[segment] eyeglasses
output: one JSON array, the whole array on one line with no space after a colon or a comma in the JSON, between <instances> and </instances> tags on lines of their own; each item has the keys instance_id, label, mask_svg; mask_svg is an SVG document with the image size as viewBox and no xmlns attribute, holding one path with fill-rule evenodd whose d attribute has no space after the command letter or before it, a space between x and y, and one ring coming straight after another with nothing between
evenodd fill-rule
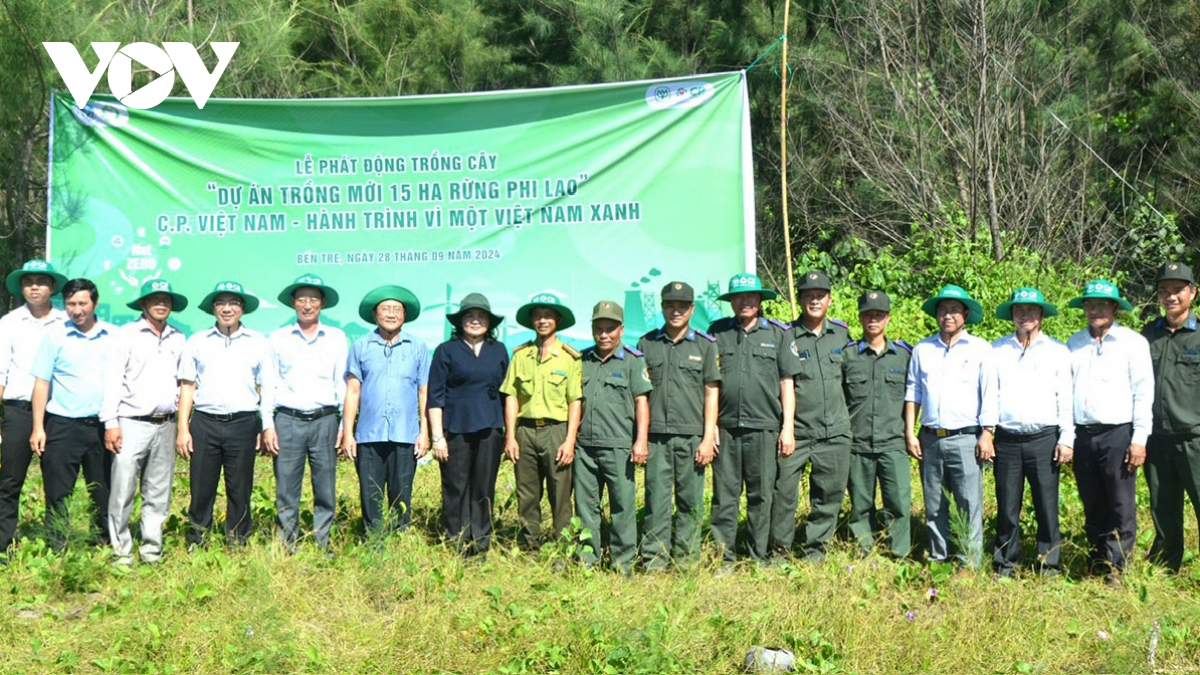
<instances>
[{"instance_id":1,"label":"eyeglasses","mask_svg":"<svg viewBox=\"0 0 1200 675\"><path fill-rule=\"evenodd\" d=\"M293 298L293 304L301 306L312 306L319 305L323 302L321 298L305 297Z\"/></svg>"},{"instance_id":2,"label":"eyeglasses","mask_svg":"<svg viewBox=\"0 0 1200 675\"><path fill-rule=\"evenodd\" d=\"M243 302L239 300L220 300L212 302L214 307L243 307Z\"/></svg>"}]
</instances>

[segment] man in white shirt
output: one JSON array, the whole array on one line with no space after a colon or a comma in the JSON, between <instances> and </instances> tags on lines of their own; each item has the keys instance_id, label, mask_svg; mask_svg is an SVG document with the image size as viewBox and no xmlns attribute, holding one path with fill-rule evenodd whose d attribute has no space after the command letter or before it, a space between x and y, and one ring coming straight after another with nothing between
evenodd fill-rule
<instances>
[{"instance_id":1,"label":"man in white shirt","mask_svg":"<svg viewBox=\"0 0 1200 675\"><path fill-rule=\"evenodd\" d=\"M1089 327L1073 335L1067 343L1071 352L1076 432L1074 469L1085 514L1085 528L1091 547L1088 564L1093 573L1106 573L1106 583L1119 584L1119 573L1124 569L1136 538L1136 469L1145 462L1146 445L1152 426L1152 404L1154 396L1154 376L1148 341L1138 333L1114 322L1117 309L1132 311L1132 305L1121 297L1115 285L1107 280L1094 280L1087 283L1084 294L1070 301L1069 307L1084 309Z\"/></svg>"},{"instance_id":2,"label":"man in white shirt","mask_svg":"<svg viewBox=\"0 0 1200 675\"><path fill-rule=\"evenodd\" d=\"M993 561L1000 577L1013 577L1021 552L1020 518L1026 479L1030 485L1037 526L1038 570L1046 574L1061 574L1061 540L1058 515L1060 465L1071 461L1074 436L1070 351L1064 344L1042 333L1042 318L1057 316L1059 311L1035 288L1019 288L995 310L997 318L1014 322L1014 332L993 342L992 396L985 403L983 425L995 427L994 466L997 507L996 532Z\"/></svg>"}]
</instances>

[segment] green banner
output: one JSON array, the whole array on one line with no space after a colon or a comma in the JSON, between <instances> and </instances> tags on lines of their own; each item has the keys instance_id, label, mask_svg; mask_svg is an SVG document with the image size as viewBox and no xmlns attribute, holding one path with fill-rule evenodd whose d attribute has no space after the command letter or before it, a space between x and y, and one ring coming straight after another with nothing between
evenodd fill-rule
<instances>
[{"instance_id":1,"label":"green banner","mask_svg":"<svg viewBox=\"0 0 1200 675\"><path fill-rule=\"evenodd\" d=\"M263 302L245 323L265 332L295 319L275 296L297 276L315 272L342 295L340 305L323 313L323 321L343 327L352 338L370 329L358 319L358 302L370 289L389 282L410 288L422 302L422 315L403 329L434 345L449 333L445 316L467 292L483 292L507 322L498 332L510 347L532 337L513 321L516 309L538 291L558 292L581 320L563 336L577 344L590 344L590 308L602 298L624 303L627 342L661 322L657 294L667 280L685 280L697 288L696 327L719 315L718 290L732 274L754 268L754 221L746 84L742 72L663 80L535 90L374 99L284 100L210 100L202 111L189 99L170 99L150 110L129 109L98 96L80 110L64 92L54 95L47 256L70 277L90 277L100 289L100 317L120 324L137 316L125 306L146 279L164 277L194 302L174 319L188 333L212 323L195 305L219 280L237 280Z\"/></svg>"}]
</instances>

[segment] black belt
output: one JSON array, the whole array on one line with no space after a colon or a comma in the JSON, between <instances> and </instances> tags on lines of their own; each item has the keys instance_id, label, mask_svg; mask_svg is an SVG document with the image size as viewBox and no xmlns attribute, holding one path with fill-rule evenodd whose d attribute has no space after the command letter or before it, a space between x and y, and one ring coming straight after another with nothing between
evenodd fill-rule
<instances>
[{"instance_id":1,"label":"black belt","mask_svg":"<svg viewBox=\"0 0 1200 675\"><path fill-rule=\"evenodd\" d=\"M537 419L520 418L518 421L518 426L525 427L533 427L538 428L556 425L566 423L562 421L541 418Z\"/></svg>"},{"instance_id":2,"label":"black belt","mask_svg":"<svg viewBox=\"0 0 1200 675\"><path fill-rule=\"evenodd\" d=\"M1014 432L997 427L996 432L997 439L1019 442L1027 442L1037 440L1051 435L1057 436L1059 432L1059 427L1051 425L1044 427L1032 432L1024 433Z\"/></svg>"},{"instance_id":3,"label":"black belt","mask_svg":"<svg viewBox=\"0 0 1200 675\"><path fill-rule=\"evenodd\" d=\"M1102 424L1076 425L1077 433L1081 432L1091 436L1099 435L1117 428L1126 426L1132 423L1124 423L1120 424Z\"/></svg>"},{"instance_id":4,"label":"black belt","mask_svg":"<svg viewBox=\"0 0 1200 675\"><path fill-rule=\"evenodd\" d=\"M176 417L176 412L171 412L169 413L163 413L139 416L127 416L126 419L153 424L161 424L175 421Z\"/></svg>"},{"instance_id":5,"label":"black belt","mask_svg":"<svg viewBox=\"0 0 1200 675\"><path fill-rule=\"evenodd\" d=\"M56 418L93 427L101 427L102 425L98 416L82 417L73 417L58 415L51 413L46 413L47 418Z\"/></svg>"},{"instance_id":6,"label":"black belt","mask_svg":"<svg viewBox=\"0 0 1200 675\"><path fill-rule=\"evenodd\" d=\"M953 437L963 435L971 435L978 434L981 428L978 426L970 426L956 429L945 429L930 427L922 427L922 431L927 432L941 438Z\"/></svg>"},{"instance_id":7,"label":"black belt","mask_svg":"<svg viewBox=\"0 0 1200 675\"><path fill-rule=\"evenodd\" d=\"M196 414L215 421L226 422L231 422L237 420L255 416L258 414L257 411L243 411L227 413L212 413L195 409Z\"/></svg>"},{"instance_id":8,"label":"black belt","mask_svg":"<svg viewBox=\"0 0 1200 675\"><path fill-rule=\"evenodd\" d=\"M284 407L277 407L275 412L303 421L311 421L335 414L338 410L336 406L326 406L312 410L305 411Z\"/></svg>"},{"instance_id":9,"label":"black belt","mask_svg":"<svg viewBox=\"0 0 1200 675\"><path fill-rule=\"evenodd\" d=\"M28 411L32 411L32 406L30 401L11 399L4 399L3 404L5 408L13 408Z\"/></svg>"}]
</instances>

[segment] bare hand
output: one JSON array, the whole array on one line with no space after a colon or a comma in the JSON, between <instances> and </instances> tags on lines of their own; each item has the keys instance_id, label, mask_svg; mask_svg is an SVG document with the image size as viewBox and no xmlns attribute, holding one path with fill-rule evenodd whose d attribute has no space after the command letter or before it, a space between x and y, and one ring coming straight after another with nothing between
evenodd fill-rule
<instances>
[{"instance_id":1,"label":"bare hand","mask_svg":"<svg viewBox=\"0 0 1200 675\"><path fill-rule=\"evenodd\" d=\"M565 442L561 445L560 445L556 454L556 464L561 467L572 464L574 457L574 445L570 442Z\"/></svg>"},{"instance_id":2,"label":"bare hand","mask_svg":"<svg viewBox=\"0 0 1200 675\"><path fill-rule=\"evenodd\" d=\"M1131 443L1126 454L1126 461L1129 471L1133 471L1144 464L1146 455L1146 449L1144 445L1136 444Z\"/></svg>"},{"instance_id":3,"label":"bare hand","mask_svg":"<svg viewBox=\"0 0 1200 675\"><path fill-rule=\"evenodd\" d=\"M435 459L443 464L448 460L449 456L447 439L443 438L442 440L433 443L432 447Z\"/></svg>"},{"instance_id":4,"label":"bare hand","mask_svg":"<svg viewBox=\"0 0 1200 675\"><path fill-rule=\"evenodd\" d=\"M193 441L192 436L187 429L180 427L177 434L176 449L179 456L184 459L188 459L193 450Z\"/></svg>"},{"instance_id":5,"label":"bare hand","mask_svg":"<svg viewBox=\"0 0 1200 675\"><path fill-rule=\"evenodd\" d=\"M121 449L122 441L122 433L120 427L105 430L104 439L105 448L112 454L119 454Z\"/></svg>"},{"instance_id":6,"label":"bare hand","mask_svg":"<svg viewBox=\"0 0 1200 675\"><path fill-rule=\"evenodd\" d=\"M520 454L519 449L519 445L514 438L507 438L504 449L505 454L509 460L515 464L519 459Z\"/></svg>"},{"instance_id":7,"label":"bare hand","mask_svg":"<svg viewBox=\"0 0 1200 675\"><path fill-rule=\"evenodd\" d=\"M703 467L711 464L716 454L717 449L714 440L706 440L702 439L696 450L694 461L697 466Z\"/></svg>"},{"instance_id":8,"label":"bare hand","mask_svg":"<svg viewBox=\"0 0 1200 675\"><path fill-rule=\"evenodd\" d=\"M1054 460L1060 465L1071 462L1073 458L1073 448L1060 444L1055 445Z\"/></svg>"},{"instance_id":9,"label":"bare hand","mask_svg":"<svg viewBox=\"0 0 1200 675\"><path fill-rule=\"evenodd\" d=\"M790 430L784 430L780 435L777 445L777 450L780 457L789 457L795 450L795 442L794 433Z\"/></svg>"},{"instance_id":10,"label":"bare hand","mask_svg":"<svg viewBox=\"0 0 1200 675\"><path fill-rule=\"evenodd\" d=\"M45 449L46 437L44 430L36 430L32 432L30 439L30 444L32 451L40 457L41 457Z\"/></svg>"},{"instance_id":11,"label":"bare hand","mask_svg":"<svg viewBox=\"0 0 1200 675\"><path fill-rule=\"evenodd\" d=\"M907 435L906 440L906 447L909 454L918 460L922 460L923 456L920 443L916 435Z\"/></svg>"},{"instance_id":12,"label":"bare hand","mask_svg":"<svg viewBox=\"0 0 1200 675\"><path fill-rule=\"evenodd\" d=\"M644 440L643 441L635 442L632 447L631 460L634 464L641 465L645 465L648 460L648 442Z\"/></svg>"},{"instance_id":13,"label":"bare hand","mask_svg":"<svg viewBox=\"0 0 1200 675\"><path fill-rule=\"evenodd\" d=\"M279 452L279 442L277 434L274 429L269 429L262 432L261 443L262 453L265 455L278 456Z\"/></svg>"},{"instance_id":14,"label":"bare hand","mask_svg":"<svg viewBox=\"0 0 1200 675\"><path fill-rule=\"evenodd\" d=\"M975 448L976 456L981 462L992 463L995 455L993 440L992 435L984 430L979 437Z\"/></svg>"},{"instance_id":15,"label":"bare hand","mask_svg":"<svg viewBox=\"0 0 1200 675\"><path fill-rule=\"evenodd\" d=\"M419 434L414 445L414 456L418 459L423 458L430 448L430 443L428 438L429 437L423 434Z\"/></svg>"},{"instance_id":16,"label":"bare hand","mask_svg":"<svg viewBox=\"0 0 1200 675\"><path fill-rule=\"evenodd\" d=\"M342 438L340 448L337 452L341 455L352 461L356 460L357 452L357 443L353 433L345 433Z\"/></svg>"}]
</instances>

